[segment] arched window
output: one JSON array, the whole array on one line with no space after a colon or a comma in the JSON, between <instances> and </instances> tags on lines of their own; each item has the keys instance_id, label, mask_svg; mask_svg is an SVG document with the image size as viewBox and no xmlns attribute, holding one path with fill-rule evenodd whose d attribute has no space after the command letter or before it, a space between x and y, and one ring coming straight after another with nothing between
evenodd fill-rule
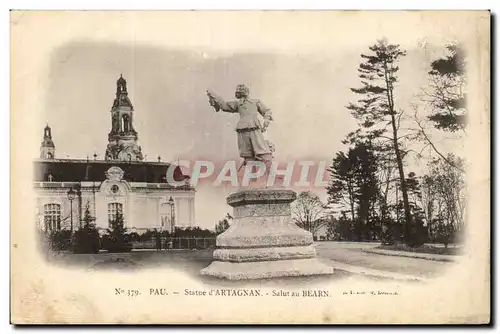
<instances>
[{"instance_id":1,"label":"arched window","mask_svg":"<svg viewBox=\"0 0 500 334\"><path fill-rule=\"evenodd\" d=\"M160 214L161 228L170 232L172 232L175 227L175 208L173 204L167 203L162 203L160 206Z\"/></svg>"},{"instance_id":2,"label":"arched window","mask_svg":"<svg viewBox=\"0 0 500 334\"><path fill-rule=\"evenodd\" d=\"M51 203L49 204L44 205L44 219L45 229L48 230L53 231L57 231L61 229L61 206L58 204Z\"/></svg>"},{"instance_id":3,"label":"arched window","mask_svg":"<svg viewBox=\"0 0 500 334\"><path fill-rule=\"evenodd\" d=\"M122 214L123 216L123 205L120 203L109 203L108 206L108 224L111 229L111 222L115 221L116 218L118 214Z\"/></svg>"},{"instance_id":4,"label":"arched window","mask_svg":"<svg viewBox=\"0 0 500 334\"><path fill-rule=\"evenodd\" d=\"M129 116L127 115L123 115L123 126L124 132L128 132L130 131L130 127Z\"/></svg>"}]
</instances>

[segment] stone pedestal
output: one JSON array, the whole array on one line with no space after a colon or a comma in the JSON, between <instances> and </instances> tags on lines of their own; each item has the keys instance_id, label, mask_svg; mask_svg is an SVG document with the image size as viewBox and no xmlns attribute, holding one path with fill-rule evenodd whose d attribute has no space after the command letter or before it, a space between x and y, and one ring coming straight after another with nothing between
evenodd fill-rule
<instances>
[{"instance_id":1,"label":"stone pedestal","mask_svg":"<svg viewBox=\"0 0 500 334\"><path fill-rule=\"evenodd\" d=\"M300 228L292 221L290 204L296 199L296 194L293 190L279 189L248 189L231 194L227 199L227 203L233 207L233 220L228 230L218 236L216 242L217 248L213 253L214 260L210 265L202 270L200 274L233 280L248 279L257 279L287 276L303 276L325 274L332 274L334 269L319 262L316 258L316 254L311 233Z\"/></svg>"}]
</instances>

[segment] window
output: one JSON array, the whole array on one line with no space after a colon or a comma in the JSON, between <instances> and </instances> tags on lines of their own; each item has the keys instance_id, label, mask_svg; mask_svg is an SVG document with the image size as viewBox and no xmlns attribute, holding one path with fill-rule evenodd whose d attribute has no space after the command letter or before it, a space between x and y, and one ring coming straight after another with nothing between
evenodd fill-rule
<instances>
[{"instance_id":1,"label":"window","mask_svg":"<svg viewBox=\"0 0 500 334\"><path fill-rule=\"evenodd\" d=\"M160 207L160 213L161 227L163 230L172 231L172 230L175 226L175 214L174 210L175 210L173 205L168 203L162 203Z\"/></svg>"},{"instance_id":2,"label":"window","mask_svg":"<svg viewBox=\"0 0 500 334\"><path fill-rule=\"evenodd\" d=\"M48 204L44 205L44 217L45 229L48 230L53 231L57 231L61 229L61 208L59 204L55 204L51 203L52 204Z\"/></svg>"},{"instance_id":3,"label":"window","mask_svg":"<svg viewBox=\"0 0 500 334\"><path fill-rule=\"evenodd\" d=\"M112 193L116 193L114 194L118 193L119 189L120 188L116 185L112 185L111 189Z\"/></svg>"},{"instance_id":4,"label":"window","mask_svg":"<svg viewBox=\"0 0 500 334\"><path fill-rule=\"evenodd\" d=\"M111 229L111 222L115 220L117 216L118 213L123 214L123 205L120 203L109 203L108 206L108 224Z\"/></svg>"}]
</instances>

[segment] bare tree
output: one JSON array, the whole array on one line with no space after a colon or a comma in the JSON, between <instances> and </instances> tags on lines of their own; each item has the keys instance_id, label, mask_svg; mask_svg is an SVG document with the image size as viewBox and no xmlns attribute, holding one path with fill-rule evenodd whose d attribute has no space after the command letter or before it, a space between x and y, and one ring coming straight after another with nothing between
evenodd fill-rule
<instances>
[{"instance_id":1,"label":"bare tree","mask_svg":"<svg viewBox=\"0 0 500 334\"><path fill-rule=\"evenodd\" d=\"M432 139L430 134L432 130L426 126L426 121L422 119L420 115L418 106L412 105L413 110L413 114L410 118L416 126L413 130L414 139L421 141L424 145L421 149L417 154L417 156L421 156L421 152L430 147L434 153L436 153L439 157L441 159L450 166L457 169L461 172L466 172L462 165L457 164L456 161L450 160L437 146L434 140Z\"/></svg>"},{"instance_id":2,"label":"bare tree","mask_svg":"<svg viewBox=\"0 0 500 334\"><path fill-rule=\"evenodd\" d=\"M459 169L449 168L449 165L443 160L437 159L430 163L430 172L424 177L423 188L423 207L429 227L430 233L434 238L438 236L444 237L447 244L451 235L461 231L465 223L466 198L465 193L466 186L464 178L465 174L459 171ZM453 155L449 154L446 158L461 168L463 163L462 160Z\"/></svg>"},{"instance_id":3,"label":"bare tree","mask_svg":"<svg viewBox=\"0 0 500 334\"><path fill-rule=\"evenodd\" d=\"M318 196L310 192L300 192L297 199L292 206L292 216L295 223L300 227L310 232L315 236L318 230L327 224L327 214L325 205L321 201Z\"/></svg>"}]
</instances>

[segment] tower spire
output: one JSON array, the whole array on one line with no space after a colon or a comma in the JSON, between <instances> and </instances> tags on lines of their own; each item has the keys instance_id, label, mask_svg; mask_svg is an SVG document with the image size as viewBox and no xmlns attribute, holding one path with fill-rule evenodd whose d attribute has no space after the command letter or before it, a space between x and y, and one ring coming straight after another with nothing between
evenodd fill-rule
<instances>
[{"instance_id":1,"label":"tower spire","mask_svg":"<svg viewBox=\"0 0 500 334\"><path fill-rule=\"evenodd\" d=\"M55 146L52 139L51 133L51 129L47 123L46 127L44 129L44 133L40 148L40 158L43 159L53 159L55 156Z\"/></svg>"},{"instance_id":2,"label":"tower spire","mask_svg":"<svg viewBox=\"0 0 500 334\"><path fill-rule=\"evenodd\" d=\"M134 108L129 98L126 83L127 83L122 74L121 74L116 83L117 87L116 94L111 111L111 130L108 136L108 144L105 156L105 160L139 161L143 160L141 149L137 142L138 137L133 125L133 120Z\"/></svg>"}]
</instances>

